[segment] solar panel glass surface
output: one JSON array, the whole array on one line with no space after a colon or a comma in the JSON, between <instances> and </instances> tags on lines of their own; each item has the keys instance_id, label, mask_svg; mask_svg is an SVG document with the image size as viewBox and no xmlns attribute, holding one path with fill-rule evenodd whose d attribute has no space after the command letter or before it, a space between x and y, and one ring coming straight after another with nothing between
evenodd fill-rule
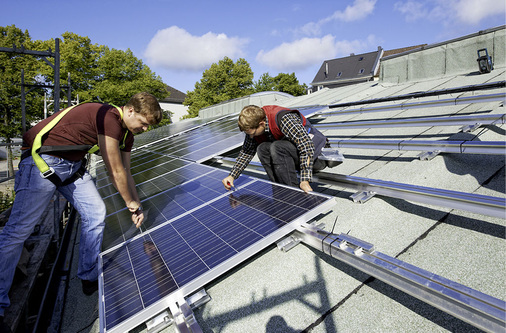
<instances>
[{"instance_id":1,"label":"solar panel glass surface","mask_svg":"<svg viewBox=\"0 0 506 333\"><path fill-rule=\"evenodd\" d=\"M301 220L306 221L328 208L329 197L314 194L308 195L298 190L247 177L241 177L237 184L237 191L225 193L220 180L228 173L207 166L210 172L147 200L144 204L149 207L149 224L146 231L119 245L101 254L101 283L105 301L101 304L103 316L102 321L105 331L130 329L162 310L161 306L176 291L184 290L185 294L191 293L203 285L291 231L290 223Z\"/></svg>"}]
</instances>

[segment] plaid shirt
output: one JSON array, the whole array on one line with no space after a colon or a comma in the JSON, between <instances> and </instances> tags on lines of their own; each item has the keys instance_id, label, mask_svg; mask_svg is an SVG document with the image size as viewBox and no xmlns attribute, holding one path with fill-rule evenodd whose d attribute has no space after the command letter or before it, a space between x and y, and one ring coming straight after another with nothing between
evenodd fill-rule
<instances>
[{"instance_id":1,"label":"plaid shirt","mask_svg":"<svg viewBox=\"0 0 506 333\"><path fill-rule=\"evenodd\" d=\"M288 113L281 118L279 127L285 138L295 144L300 158L300 181L311 181L312 173L314 149L314 145L311 138L302 124L300 116L296 113ZM236 180L251 161L255 155L258 144L255 139L253 139L246 135L242 148L231 171L230 175ZM268 121L266 117L265 134L270 142L275 141L272 135L269 131Z\"/></svg>"}]
</instances>

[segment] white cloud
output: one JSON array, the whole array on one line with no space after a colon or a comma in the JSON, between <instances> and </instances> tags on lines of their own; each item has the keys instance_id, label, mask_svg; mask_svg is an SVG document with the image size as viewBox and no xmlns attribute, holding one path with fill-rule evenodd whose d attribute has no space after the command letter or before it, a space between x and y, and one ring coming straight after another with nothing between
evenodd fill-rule
<instances>
[{"instance_id":1,"label":"white cloud","mask_svg":"<svg viewBox=\"0 0 506 333\"><path fill-rule=\"evenodd\" d=\"M304 25L304 26L298 30L305 35L314 36L321 34L321 27L325 24L334 21L339 21L348 22L355 21L363 19L372 13L374 9L377 0L355 0L353 4L346 7L344 11L335 11L332 15L322 19L317 22L310 22Z\"/></svg>"},{"instance_id":2,"label":"white cloud","mask_svg":"<svg viewBox=\"0 0 506 333\"><path fill-rule=\"evenodd\" d=\"M267 51L262 50L257 54L256 61L277 71L288 71L290 72L306 68L327 59L332 59L341 56L346 56L352 53L359 53L369 49L371 45L375 45L376 39L372 34L364 41L357 40L351 41L336 41L334 36L328 35L321 38L303 38L290 43L284 43L271 50Z\"/></svg>"},{"instance_id":3,"label":"white cloud","mask_svg":"<svg viewBox=\"0 0 506 333\"><path fill-rule=\"evenodd\" d=\"M153 65L168 69L197 71L201 71L225 57L234 59L243 55L242 47L249 42L245 39L209 32L201 36L196 36L192 35L185 30L176 26L173 26L168 28L158 31L149 43L145 52L145 56L148 62Z\"/></svg>"},{"instance_id":4,"label":"white cloud","mask_svg":"<svg viewBox=\"0 0 506 333\"><path fill-rule=\"evenodd\" d=\"M326 20L332 21L330 20L337 20L347 22L355 21L360 20L366 17L373 12L376 0L355 0L352 6L347 6L343 12L337 11L330 17Z\"/></svg>"},{"instance_id":5,"label":"white cloud","mask_svg":"<svg viewBox=\"0 0 506 333\"><path fill-rule=\"evenodd\" d=\"M428 16L428 11L421 2L415 1L408 1L404 2L396 2L394 5L394 9L400 12L405 16L406 21L410 22L415 21L421 18Z\"/></svg>"},{"instance_id":6,"label":"white cloud","mask_svg":"<svg viewBox=\"0 0 506 333\"><path fill-rule=\"evenodd\" d=\"M491 16L500 15L505 15L506 9L506 2L503 0L431 0L421 1L409 0L407 1L399 1L394 4L394 9L400 12L405 16L406 21L415 21L421 19L426 19L443 22L446 25L461 23L475 25L481 21Z\"/></svg>"},{"instance_id":7,"label":"white cloud","mask_svg":"<svg viewBox=\"0 0 506 333\"><path fill-rule=\"evenodd\" d=\"M482 20L490 16L501 14L504 16L506 9L506 2L503 0L460 0L455 8L457 17L461 22L473 24L478 24Z\"/></svg>"}]
</instances>

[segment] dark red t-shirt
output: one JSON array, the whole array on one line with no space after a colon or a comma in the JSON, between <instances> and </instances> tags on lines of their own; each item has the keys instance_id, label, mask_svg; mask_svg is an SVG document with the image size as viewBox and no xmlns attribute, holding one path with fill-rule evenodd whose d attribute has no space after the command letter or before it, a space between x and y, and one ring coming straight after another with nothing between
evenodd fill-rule
<instances>
[{"instance_id":1,"label":"dark red t-shirt","mask_svg":"<svg viewBox=\"0 0 506 333\"><path fill-rule=\"evenodd\" d=\"M107 104L95 103L85 103L72 108L42 139L42 146L94 145L98 143L98 135L101 134L116 139L121 143L125 135L127 129L122 126L123 123L119 111L113 106ZM56 113L40 122L24 134L23 139L23 147L31 147L35 137L44 127L48 123L60 113ZM73 161L79 161L86 155L87 151L70 151L68 152L52 152L49 154ZM129 132L125 142L125 146L121 151L130 152L133 145L134 139L133 133Z\"/></svg>"}]
</instances>

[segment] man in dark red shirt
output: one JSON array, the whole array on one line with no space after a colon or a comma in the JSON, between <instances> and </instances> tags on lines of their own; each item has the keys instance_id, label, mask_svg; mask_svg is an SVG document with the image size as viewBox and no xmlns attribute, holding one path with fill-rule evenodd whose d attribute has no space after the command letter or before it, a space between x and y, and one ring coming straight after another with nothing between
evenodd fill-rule
<instances>
[{"instance_id":1,"label":"man in dark red shirt","mask_svg":"<svg viewBox=\"0 0 506 333\"><path fill-rule=\"evenodd\" d=\"M10 304L8 294L24 242L32 232L45 210L55 191L59 191L77 210L81 217L81 233L79 255L78 277L82 280L84 293L91 295L98 287L98 257L101 247L106 209L93 180L87 172L78 173L90 148L97 145L106 167L111 181L121 196L132 215L132 222L138 227L142 224L144 217L140 201L130 169L130 154L134 140L134 134L147 130L148 126L159 123L162 118L162 111L158 102L154 96L148 93L137 93L122 107L99 103L87 103L78 105L67 111L63 110L38 123L23 136L23 154L16 177L15 186L16 195L9 220L0 234L0 319L3 319L4 311ZM40 147L39 154L34 150Z\"/></svg>"}]
</instances>

